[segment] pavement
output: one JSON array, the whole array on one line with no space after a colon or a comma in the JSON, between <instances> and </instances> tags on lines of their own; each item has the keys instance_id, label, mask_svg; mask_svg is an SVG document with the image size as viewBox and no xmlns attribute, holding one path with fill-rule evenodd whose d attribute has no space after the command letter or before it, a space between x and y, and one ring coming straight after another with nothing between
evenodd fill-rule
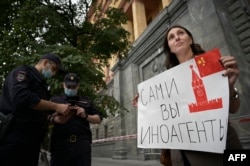
<instances>
[{"instance_id":1,"label":"pavement","mask_svg":"<svg viewBox=\"0 0 250 166\"><path fill-rule=\"evenodd\" d=\"M159 161L160 160L117 160L110 158L92 158L92 166L162 166Z\"/></svg>"},{"instance_id":2,"label":"pavement","mask_svg":"<svg viewBox=\"0 0 250 166\"><path fill-rule=\"evenodd\" d=\"M159 162L159 160L118 160L110 158L101 158L93 157L92 160L92 166L162 166ZM50 166L44 160L40 160L38 166Z\"/></svg>"}]
</instances>

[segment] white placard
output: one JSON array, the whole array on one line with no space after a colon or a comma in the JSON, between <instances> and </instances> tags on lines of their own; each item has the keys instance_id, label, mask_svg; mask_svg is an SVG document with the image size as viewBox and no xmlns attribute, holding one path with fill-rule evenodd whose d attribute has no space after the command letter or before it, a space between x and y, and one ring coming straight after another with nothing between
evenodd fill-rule
<instances>
[{"instance_id":1,"label":"white placard","mask_svg":"<svg viewBox=\"0 0 250 166\"><path fill-rule=\"evenodd\" d=\"M228 78L222 76L223 70L217 71L204 76L198 66L198 59L192 59L139 84L138 87L139 96L138 103L138 134L137 139L139 148L179 149L203 151L219 153L223 153L226 143L229 103L229 95Z\"/></svg>"}]
</instances>

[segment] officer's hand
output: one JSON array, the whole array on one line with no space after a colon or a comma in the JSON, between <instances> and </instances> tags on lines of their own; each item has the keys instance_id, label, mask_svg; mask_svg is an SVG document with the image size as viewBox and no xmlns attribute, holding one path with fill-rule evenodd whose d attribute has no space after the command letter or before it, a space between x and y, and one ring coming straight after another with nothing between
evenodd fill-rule
<instances>
[{"instance_id":1,"label":"officer's hand","mask_svg":"<svg viewBox=\"0 0 250 166\"><path fill-rule=\"evenodd\" d=\"M70 112L69 114L72 116L75 116L77 111L77 106L69 106Z\"/></svg>"},{"instance_id":2,"label":"officer's hand","mask_svg":"<svg viewBox=\"0 0 250 166\"><path fill-rule=\"evenodd\" d=\"M70 109L68 104L57 104L55 111L60 114L65 116L69 114Z\"/></svg>"},{"instance_id":3,"label":"officer's hand","mask_svg":"<svg viewBox=\"0 0 250 166\"><path fill-rule=\"evenodd\" d=\"M84 108L76 106L78 107L76 107L77 109L77 113L76 114L81 117L84 118L88 117L87 116L86 112Z\"/></svg>"},{"instance_id":4,"label":"officer's hand","mask_svg":"<svg viewBox=\"0 0 250 166\"><path fill-rule=\"evenodd\" d=\"M65 115L57 114L59 113L55 113L51 116L53 116L53 123L57 123L62 124L66 123L71 117L71 115L69 114Z\"/></svg>"}]
</instances>

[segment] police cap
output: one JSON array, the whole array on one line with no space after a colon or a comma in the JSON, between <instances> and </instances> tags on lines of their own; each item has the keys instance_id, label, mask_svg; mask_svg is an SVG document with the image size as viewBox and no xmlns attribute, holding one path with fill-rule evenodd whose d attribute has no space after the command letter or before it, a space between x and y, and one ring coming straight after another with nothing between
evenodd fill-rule
<instances>
[{"instance_id":1,"label":"police cap","mask_svg":"<svg viewBox=\"0 0 250 166\"><path fill-rule=\"evenodd\" d=\"M59 57L56 55L52 53L47 53L43 55L42 55L40 59L47 59L55 63L57 66L59 72L65 72L64 68L62 67L62 63Z\"/></svg>"},{"instance_id":2,"label":"police cap","mask_svg":"<svg viewBox=\"0 0 250 166\"><path fill-rule=\"evenodd\" d=\"M64 82L66 85L67 86L77 86L79 84L80 80L78 76L76 75L78 74L73 73L69 73L67 74L66 74L64 78Z\"/></svg>"}]
</instances>

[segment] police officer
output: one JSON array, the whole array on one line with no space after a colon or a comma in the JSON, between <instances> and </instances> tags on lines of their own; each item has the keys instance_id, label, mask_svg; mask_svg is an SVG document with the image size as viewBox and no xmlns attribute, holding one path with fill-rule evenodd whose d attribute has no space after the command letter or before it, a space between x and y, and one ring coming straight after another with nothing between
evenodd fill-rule
<instances>
[{"instance_id":1,"label":"police officer","mask_svg":"<svg viewBox=\"0 0 250 166\"><path fill-rule=\"evenodd\" d=\"M48 111L54 111L64 115L68 114L69 110L69 106L66 104L60 104L49 101L50 97L51 97L46 84L45 79L50 78L58 72L63 70L61 61L54 53L47 53L42 56L35 66L29 66L25 65L17 67L10 72L4 82L0 99L0 112L6 115L12 113L14 117L11 122L11 125L3 139L0 143L0 166L25 165L33 166L38 165L38 161L41 143L45 134L48 115Z\"/></svg>"},{"instance_id":2,"label":"police officer","mask_svg":"<svg viewBox=\"0 0 250 166\"><path fill-rule=\"evenodd\" d=\"M90 99L78 95L78 90L80 86L80 80L76 73L69 73L65 75L63 84L64 88L64 94L55 96L52 97L51 101L59 103L67 103L70 105L71 113L71 117L66 123L62 124L58 124L58 115L53 119L54 125L51 142L51 166L87 166L91 166L91 148L92 136L90 128L90 123L97 124L101 123L102 119L99 113L95 108Z\"/></svg>"}]
</instances>

